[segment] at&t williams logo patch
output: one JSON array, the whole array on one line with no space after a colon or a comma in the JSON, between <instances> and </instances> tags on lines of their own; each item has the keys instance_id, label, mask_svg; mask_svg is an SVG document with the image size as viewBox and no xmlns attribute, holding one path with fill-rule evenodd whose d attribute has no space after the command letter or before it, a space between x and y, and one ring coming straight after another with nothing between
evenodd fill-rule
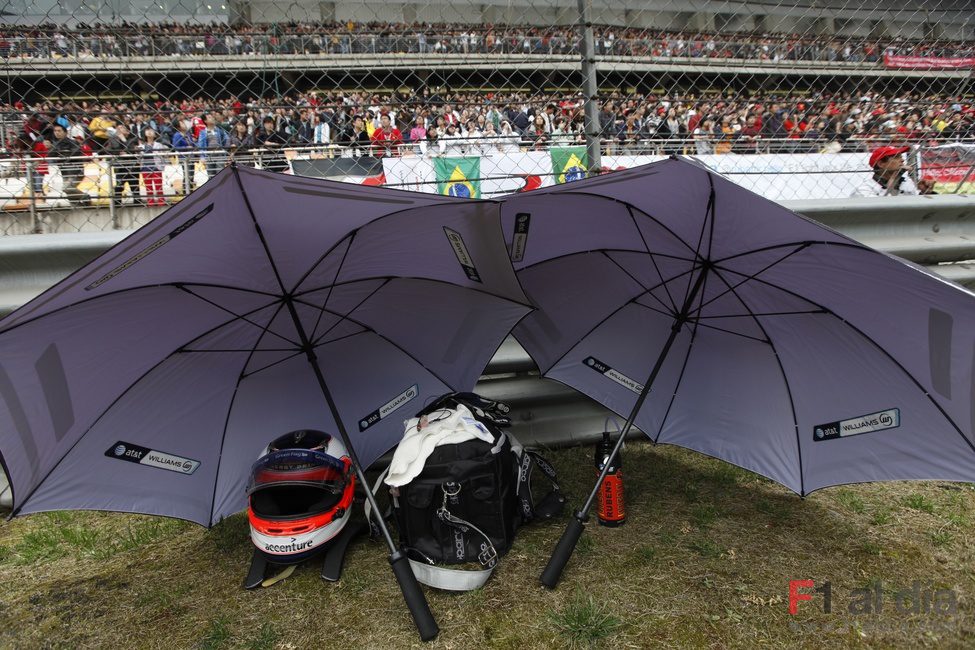
<instances>
[{"instance_id":1,"label":"at&t williams logo patch","mask_svg":"<svg viewBox=\"0 0 975 650\"><path fill-rule=\"evenodd\" d=\"M900 412L898 408L894 408L845 420L816 425L813 431L813 438L816 442L895 428L900 427Z\"/></svg>"},{"instance_id":2,"label":"at&t williams logo patch","mask_svg":"<svg viewBox=\"0 0 975 650\"><path fill-rule=\"evenodd\" d=\"M106 457L117 459L188 475L193 474L200 465L199 461L154 450L127 442L119 441L105 452Z\"/></svg>"}]
</instances>

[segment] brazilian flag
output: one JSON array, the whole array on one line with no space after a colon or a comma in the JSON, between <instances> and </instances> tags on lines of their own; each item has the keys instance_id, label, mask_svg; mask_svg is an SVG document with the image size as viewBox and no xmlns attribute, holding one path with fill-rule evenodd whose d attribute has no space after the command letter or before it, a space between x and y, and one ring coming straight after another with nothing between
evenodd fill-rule
<instances>
[{"instance_id":1,"label":"brazilian flag","mask_svg":"<svg viewBox=\"0 0 975 650\"><path fill-rule=\"evenodd\" d=\"M587 176L588 162L586 147L581 146L577 147L554 148L550 149L553 171L558 184L564 183L582 179Z\"/></svg>"},{"instance_id":2,"label":"brazilian flag","mask_svg":"<svg viewBox=\"0 0 975 650\"><path fill-rule=\"evenodd\" d=\"M465 198L480 198L480 157L463 157L461 158L434 158L434 165L438 186L438 192L443 195Z\"/></svg>"}]
</instances>

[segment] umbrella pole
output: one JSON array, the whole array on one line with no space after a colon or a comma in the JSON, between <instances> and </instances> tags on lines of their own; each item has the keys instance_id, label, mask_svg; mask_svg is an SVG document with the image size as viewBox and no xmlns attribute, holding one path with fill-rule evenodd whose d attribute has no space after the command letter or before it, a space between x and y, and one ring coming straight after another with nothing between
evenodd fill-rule
<instances>
[{"instance_id":1,"label":"umbrella pole","mask_svg":"<svg viewBox=\"0 0 975 650\"><path fill-rule=\"evenodd\" d=\"M231 167L244 200L282 291L282 300L288 309L301 342L301 348L312 367L323 395L339 431L340 436L348 451L357 477L372 508L375 520L391 552L388 558L422 641L430 641L438 635L439 628L429 608L427 601L411 568L406 554L393 540L386 523L382 518L378 505L366 479L364 472L317 361L317 355L295 308L293 295L287 292L282 281L239 176L236 163L232 163Z\"/></svg>"},{"instance_id":2,"label":"umbrella pole","mask_svg":"<svg viewBox=\"0 0 975 650\"><path fill-rule=\"evenodd\" d=\"M620 450L637 414L640 410L678 334L689 317L690 309L711 264L706 262L673 325L669 336L663 347L649 376L632 409L608 458L605 462L593 488L581 509L574 514L561 538L554 549L547 565L540 576L540 583L549 588L553 588L557 585L589 518L589 512L598 495L600 487Z\"/></svg>"},{"instance_id":3,"label":"umbrella pole","mask_svg":"<svg viewBox=\"0 0 975 650\"><path fill-rule=\"evenodd\" d=\"M291 296L285 296L285 302L293 319L301 341L303 350L314 372L326 402L334 419L340 435L348 451L358 480L375 515L374 519L389 548L390 554L388 558L414 622L423 641L433 640L439 633L439 628L431 612L427 601L418 583L404 551L395 543L385 522L379 513L381 512L363 471L322 372L317 362L317 356L298 316Z\"/></svg>"}]
</instances>

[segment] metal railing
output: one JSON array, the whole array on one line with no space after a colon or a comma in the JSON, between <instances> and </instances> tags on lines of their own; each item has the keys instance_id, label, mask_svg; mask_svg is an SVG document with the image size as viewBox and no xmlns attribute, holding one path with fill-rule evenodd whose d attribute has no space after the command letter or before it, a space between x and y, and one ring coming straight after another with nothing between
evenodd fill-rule
<instances>
[{"instance_id":1,"label":"metal railing","mask_svg":"<svg viewBox=\"0 0 975 650\"><path fill-rule=\"evenodd\" d=\"M400 32L331 30L312 26L301 32L221 31L185 34L163 32L132 34L64 31L56 35L0 35L0 57L10 59L77 59L114 57L244 56L396 54L462 54L579 55L579 39L571 28L556 31L522 30L510 28L487 29L480 27L459 25L454 27ZM975 57L975 46L969 43L887 41L875 39L857 41L822 38L775 36L749 37L736 34L659 34L647 33L638 37L618 36L597 38L594 43L596 56L648 57L688 59L742 59L787 64L804 61L841 62L871 65L882 64L884 53L913 56L948 57Z\"/></svg>"},{"instance_id":2,"label":"metal railing","mask_svg":"<svg viewBox=\"0 0 975 650\"><path fill-rule=\"evenodd\" d=\"M585 141L580 133L559 134L459 137L433 141L378 144L345 144L289 145L276 148L244 147L233 149L158 150L150 154L113 154L101 152L86 156L54 157L25 156L0 158L0 213L28 214L29 224L13 230L0 226L0 235L15 232L44 232L44 213L93 209L108 210L112 230L124 227L117 210L128 206L161 207L177 202L231 162L276 171L294 172L292 161L355 159L359 170L371 170L367 175L382 175L382 157L431 159L441 157L489 157L494 159L531 152L547 152L566 146L584 147ZM732 174L805 175L807 183L827 174L871 174L864 158L863 168L851 168L848 160L805 167L810 159L793 154L820 154L825 162L832 153L864 153L890 140L855 137L841 139L822 136L803 138L767 138L729 134L688 137L661 138L625 136L600 140L603 156L737 155L786 154L782 161L766 168L729 156L730 167L721 171ZM956 184L959 191L969 179L975 180L975 161L962 163L945 163L964 178ZM935 139L898 141L917 150L943 143ZM519 170L543 177L555 175L550 165L544 169ZM499 177L488 171L483 176L464 180L481 181ZM410 183L411 190L415 185L436 184L436 180L420 180ZM384 178L387 185L396 187L396 183Z\"/></svg>"}]
</instances>

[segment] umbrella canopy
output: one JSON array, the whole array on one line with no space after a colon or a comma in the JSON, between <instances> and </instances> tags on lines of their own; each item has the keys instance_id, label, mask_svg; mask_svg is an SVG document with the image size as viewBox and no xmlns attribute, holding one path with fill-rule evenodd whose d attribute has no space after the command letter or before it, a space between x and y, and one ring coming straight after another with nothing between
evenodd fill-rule
<instances>
[{"instance_id":1,"label":"umbrella canopy","mask_svg":"<svg viewBox=\"0 0 975 650\"><path fill-rule=\"evenodd\" d=\"M802 495L830 485L893 479L975 480L973 373L975 342L975 300L973 294L924 270L867 247L738 186L692 161L670 160L510 197L504 202L503 219L513 261L525 291L538 308L515 329L515 336L535 360L543 375L573 387L625 417L655 441L683 446L730 462L775 480Z\"/></svg>"},{"instance_id":2,"label":"umbrella canopy","mask_svg":"<svg viewBox=\"0 0 975 650\"><path fill-rule=\"evenodd\" d=\"M530 310L507 259L497 204L271 174L242 167L224 170L196 192L86 266L0 322L0 452L12 486L15 514L57 509L100 509L172 516L210 525L245 507L245 484L250 466L270 439L294 429L346 430L363 467L396 444L402 434L402 421L432 398L452 390L469 390L512 326Z\"/></svg>"}]
</instances>

